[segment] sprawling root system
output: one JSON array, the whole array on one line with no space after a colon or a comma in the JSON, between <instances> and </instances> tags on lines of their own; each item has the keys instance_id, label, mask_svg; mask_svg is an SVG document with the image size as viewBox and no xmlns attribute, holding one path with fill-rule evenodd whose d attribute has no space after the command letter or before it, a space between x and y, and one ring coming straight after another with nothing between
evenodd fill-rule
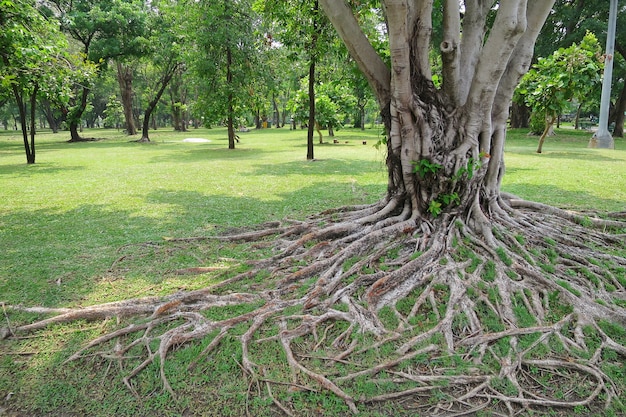
<instances>
[{"instance_id":1,"label":"sprawling root system","mask_svg":"<svg viewBox=\"0 0 626 417\"><path fill-rule=\"evenodd\" d=\"M151 364L159 364L164 388L173 394L164 365L170 351L201 339L206 347L188 366L193 373L231 338L241 345L235 360L258 395L268 396L283 414L294 415L288 392L330 390L353 412L393 401L404 409L431 415L465 415L488 409L493 414L513 415L522 410L585 407L597 410L623 400L622 386L616 385L612 371L623 372L626 359L626 274L624 222L586 217L510 198L502 198L497 209L485 217L491 235L487 240L468 216L443 214L430 222L420 223L385 203L330 211L304 221L274 222L251 230L226 233L216 237L170 239L157 245L200 245L211 239L271 248L269 257L249 262L249 268L207 288L160 297L134 299L77 309L26 308L46 315L44 320L3 330L6 338L43 328L49 324L80 319L93 320L118 317L123 324L87 344L66 360L71 361L96 354L121 361L142 351L142 359L123 378L129 389L135 392L134 378ZM200 265L185 272L211 272L211 267ZM267 360L267 352L275 352L274 359Z\"/></svg>"}]
</instances>

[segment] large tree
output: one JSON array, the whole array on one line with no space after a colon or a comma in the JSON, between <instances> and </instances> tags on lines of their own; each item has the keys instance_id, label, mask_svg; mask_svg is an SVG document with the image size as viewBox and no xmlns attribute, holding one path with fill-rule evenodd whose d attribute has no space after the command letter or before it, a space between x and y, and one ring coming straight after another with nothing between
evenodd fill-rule
<instances>
[{"instance_id":1,"label":"large tree","mask_svg":"<svg viewBox=\"0 0 626 417\"><path fill-rule=\"evenodd\" d=\"M92 69L89 65L82 65L78 57L67 52L67 41L58 29L58 22L41 14L35 2L27 0L0 2L0 90L11 91L18 110L27 161L30 165L35 163L36 155L35 145L37 101L66 103L70 100L72 85L88 83L93 74Z\"/></svg>"},{"instance_id":2,"label":"large tree","mask_svg":"<svg viewBox=\"0 0 626 417\"><path fill-rule=\"evenodd\" d=\"M85 64L92 63L98 66L101 71L110 58L120 60L124 57L135 56L145 47L144 28L144 8L147 3L140 0L127 1L117 0L48 0L41 3L49 5L51 12L59 18L62 29L80 46ZM72 142L85 140L79 134L82 117L88 106L88 100L92 85L82 84L79 88L72 106L68 112L68 123ZM123 80L123 74L119 84L123 90L128 88L128 80ZM132 112L128 104L129 118Z\"/></svg>"},{"instance_id":3,"label":"large tree","mask_svg":"<svg viewBox=\"0 0 626 417\"><path fill-rule=\"evenodd\" d=\"M132 348L145 345L144 358L123 381L133 390L129 380L153 363L159 364L164 387L172 393L164 363L173 347L204 337L206 347L190 368L231 336L240 343L240 353L235 360L253 386L266 388L267 396L286 414L294 413L288 389L314 391L320 387L337 395L353 413L380 402L409 398L394 405L403 413L448 414L475 414L485 409L497 415L559 407L599 409L621 398L611 378L615 374L604 362L626 357L626 299L626 260L615 248L625 249L623 235L608 235L594 227L624 229L624 222L574 214L516 198L501 191L508 110L514 88L529 66L536 37L554 2L544 0L464 1L462 11L457 0L443 0L443 37L438 47L443 63L441 88L434 85L431 67L433 0L387 0L381 2L389 38L390 66L385 63L360 29L358 15L367 2L319 1L370 83L388 130L388 186L386 195L376 204L331 210L304 221L288 221L218 236L169 239L162 246L207 241L253 241L273 236L275 252L265 260L251 262L248 270L210 287L168 296L129 300L75 310L35 308L31 311L55 313L52 318L10 329L17 334L68 320L147 315L148 319L130 323L92 341L68 360L99 354L120 358L140 352ZM278 350L277 359L268 363L266 355ZM275 367L287 367L281 378Z\"/></svg>"}]
</instances>

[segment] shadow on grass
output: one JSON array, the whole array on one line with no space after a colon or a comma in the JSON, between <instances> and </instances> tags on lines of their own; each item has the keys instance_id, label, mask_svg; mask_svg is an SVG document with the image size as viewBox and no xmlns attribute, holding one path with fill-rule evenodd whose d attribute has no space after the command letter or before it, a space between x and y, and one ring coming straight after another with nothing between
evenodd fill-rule
<instances>
[{"instance_id":1,"label":"shadow on grass","mask_svg":"<svg viewBox=\"0 0 626 417\"><path fill-rule=\"evenodd\" d=\"M369 160L343 159L325 158L311 161L303 160L290 161L277 164L258 164L254 166L254 170L245 175L259 176L268 175L274 176L291 175L295 172L299 172L303 175L321 175L328 176L333 174L337 174L343 177L348 176L355 176L373 172L386 170L384 165L381 161Z\"/></svg>"},{"instance_id":2,"label":"shadow on grass","mask_svg":"<svg viewBox=\"0 0 626 417\"><path fill-rule=\"evenodd\" d=\"M506 152L508 154L514 154L527 156L534 155L538 158L549 159L571 160L592 161L604 162L615 161L622 161L623 158L612 157L607 154L603 154L590 150L583 149L568 151L556 151L544 150L543 154L538 154L533 150L525 148L522 152L516 149L512 149Z\"/></svg>"},{"instance_id":3,"label":"shadow on grass","mask_svg":"<svg viewBox=\"0 0 626 417\"><path fill-rule=\"evenodd\" d=\"M0 301L10 305L57 307L78 306L121 299L175 292L181 289L206 285L207 276L173 278L172 270L198 266L222 256L244 259L251 254L222 244L201 249L175 243L162 245L165 237L206 236L224 228L257 224L265 221L316 213L326 208L365 202L368 193L380 192L379 187L323 182L289 192L278 194L276 200L266 201L250 196L234 196L167 189L153 190L144 197L144 207L117 210L106 204L85 204L60 213L51 207L0 214ZM164 392L162 399L149 395L142 401L137 401L122 383L120 373L108 371L109 362L96 359L67 364L62 362L90 339L98 336L105 326L116 326L114 321L95 324L80 322L45 329L32 341L10 340L0 346L0 398L14 392L11 402L32 415L105 415L123 404L124 408L114 415L155 415L164 399L179 416L184 410ZM141 392L163 392L159 379L140 375L137 384L149 383L155 386L140 388ZM34 314L12 313L5 318L14 326L35 320ZM34 356L22 356L23 349L39 352ZM100 389L93 389L94 374L98 376ZM158 370L152 366L146 373L158 374ZM340 195L334 188L345 192Z\"/></svg>"},{"instance_id":4,"label":"shadow on grass","mask_svg":"<svg viewBox=\"0 0 626 417\"><path fill-rule=\"evenodd\" d=\"M87 169L83 166L69 166L61 164L45 163L28 164L24 163L25 164L18 164L0 165L0 176L5 175L25 177L29 177L35 175L42 175L70 171L79 171Z\"/></svg>"},{"instance_id":5,"label":"shadow on grass","mask_svg":"<svg viewBox=\"0 0 626 417\"><path fill-rule=\"evenodd\" d=\"M292 217L300 218L333 207L368 202L379 197L380 187L373 185L362 186L358 184L323 182L286 193L277 194L274 200L261 200L252 196L236 196L164 189L151 191L145 197L145 206L128 209L113 209L108 205L81 205L70 210L61 212L52 208L28 210L0 215L0 301L8 304L41 305L52 307L80 304L84 300L90 299L90 292L99 285L114 261L119 257L118 249L124 245L163 241L163 237L185 237L215 233L215 229L258 224L270 220ZM143 276L147 287L161 279L157 271L154 276Z\"/></svg>"}]
</instances>

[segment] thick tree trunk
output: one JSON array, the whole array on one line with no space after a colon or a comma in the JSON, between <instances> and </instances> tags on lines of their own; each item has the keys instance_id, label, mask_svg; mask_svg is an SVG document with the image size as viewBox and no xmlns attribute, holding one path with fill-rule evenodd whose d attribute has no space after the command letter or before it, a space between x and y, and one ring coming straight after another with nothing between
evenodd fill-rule
<instances>
[{"instance_id":1,"label":"thick tree trunk","mask_svg":"<svg viewBox=\"0 0 626 417\"><path fill-rule=\"evenodd\" d=\"M490 111L506 102L507 112L513 88L498 86L505 72L514 71L518 81L530 62L520 63L512 52L521 45L525 48L519 56L527 57L550 6L537 1L528 6L530 22L528 31L526 5L522 0L500 5L491 34L485 41L483 30L492 5L488 4L468 6L463 22L463 38L459 37L461 25L457 1L445 1L443 42L440 47L445 61L443 90L436 90L431 80L428 43L432 29L430 19L432 8L431 2L415 3L398 0L385 2L389 33L392 69L391 73L379 62L366 39L361 36L354 16L345 4L327 0L320 2L376 93L385 123L389 130L388 153L389 186L388 199L391 205L409 208L411 221L436 217L445 212L470 213L478 219L484 219L475 208L481 205L481 196L497 194L498 181L489 184L497 190L478 191L488 186L482 182L491 177L499 178L502 169L499 156L491 161L490 149L501 149L501 126L496 127ZM519 44L526 32L528 39ZM521 67L519 71L510 65Z\"/></svg>"},{"instance_id":2,"label":"thick tree trunk","mask_svg":"<svg viewBox=\"0 0 626 417\"><path fill-rule=\"evenodd\" d=\"M133 75L133 69L129 66L124 66L121 62L117 62L117 78L120 89L121 98L126 126L126 131L128 135L135 135L137 132L133 112L133 91L132 87Z\"/></svg>"},{"instance_id":3,"label":"thick tree trunk","mask_svg":"<svg viewBox=\"0 0 626 417\"><path fill-rule=\"evenodd\" d=\"M528 128L530 124L530 109L525 105L520 104L513 102L511 106L511 110L510 119L511 128Z\"/></svg>"}]
</instances>

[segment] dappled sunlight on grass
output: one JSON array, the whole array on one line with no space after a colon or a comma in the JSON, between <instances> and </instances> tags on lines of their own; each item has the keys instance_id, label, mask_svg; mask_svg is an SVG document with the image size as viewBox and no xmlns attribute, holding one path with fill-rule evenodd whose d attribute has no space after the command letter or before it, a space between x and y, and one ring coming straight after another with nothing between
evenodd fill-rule
<instances>
[{"instance_id":1,"label":"dappled sunlight on grass","mask_svg":"<svg viewBox=\"0 0 626 417\"><path fill-rule=\"evenodd\" d=\"M518 131L511 131L505 153L506 174L503 180L503 190L533 201L537 201L563 208L578 210L621 211L626 210L626 142L621 139L616 139L616 149L612 150L587 148L590 133L562 129L557 131L557 135L547 140L542 154L535 153L537 138Z\"/></svg>"},{"instance_id":2,"label":"dappled sunlight on grass","mask_svg":"<svg viewBox=\"0 0 626 417\"><path fill-rule=\"evenodd\" d=\"M86 132L88 136L103 136L102 141L67 144L67 133L38 135L37 165L27 166L20 142L8 133L0 133L0 193L4 202L0 210L0 303L50 307L84 306L130 298L156 296L203 288L249 270L245 261L270 257L269 247L250 245L243 248L208 238L232 227L248 228L263 222L286 218L301 219L329 208L374 202L384 195L387 183L384 153L373 147L382 132L376 129L362 131L347 129L337 131L338 144L325 136L326 144L315 146L316 161L306 161L306 132L272 129L242 133L236 150L228 150L224 128L175 132L163 130L151 133L152 143L141 144L117 131ZM141 415L142 410L168 410L163 414L182 415L187 405L174 401L159 385L158 366L152 366L135 380L139 391L147 394L141 406L118 378L136 365L133 351L124 370L118 358L88 358L80 364L60 364L89 340L128 323L111 319L98 324L81 322L45 328L37 338L18 340L0 354L0 393L14 392L43 414L80 411L89 414ZM507 170L502 188L522 197L562 207L583 210L617 211L626 209L626 148L622 140L614 151L585 149L587 138L581 133L547 140L542 156L535 153L536 139L512 131L505 155ZM216 381L216 377L242 373L233 357L239 344L224 338L223 357L210 357L199 372L189 373L183 365L205 348L211 338L191 343L186 349L173 349L167 371L177 393L224 407L245 403L245 379ZM258 285L274 278L261 274L228 289L252 293ZM15 313L12 324L34 321L33 313ZM184 143L186 137L208 138L212 142ZM299 393L290 391L289 398L297 402ZM235 416L247 410L232 409ZM267 359L268 368L277 360Z\"/></svg>"}]
</instances>

